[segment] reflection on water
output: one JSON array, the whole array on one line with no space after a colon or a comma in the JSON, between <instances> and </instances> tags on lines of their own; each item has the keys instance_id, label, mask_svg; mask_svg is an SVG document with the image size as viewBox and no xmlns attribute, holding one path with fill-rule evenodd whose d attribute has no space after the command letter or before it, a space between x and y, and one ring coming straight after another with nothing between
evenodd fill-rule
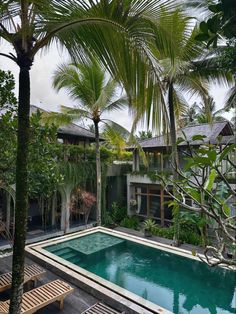
<instances>
[{"instance_id":1,"label":"reflection on water","mask_svg":"<svg viewBox=\"0 0 236 314\"><path fill-rule=\"evenodd\" d=\"M87 270L136 294L175 313L208 314L223 314L236 313L236 273L218 267L214 268L210 268L206 264L163 251L152 248L129 241L115 241L113 246L109 246L94 253L90 254L82 254L81 252L71 253L60 253L60 249L55 250L51 246L50 251L82 267ZM90 235L75 240L81 242L86 238L86 243L89 239Z\"/></svg>"}]
</instances>

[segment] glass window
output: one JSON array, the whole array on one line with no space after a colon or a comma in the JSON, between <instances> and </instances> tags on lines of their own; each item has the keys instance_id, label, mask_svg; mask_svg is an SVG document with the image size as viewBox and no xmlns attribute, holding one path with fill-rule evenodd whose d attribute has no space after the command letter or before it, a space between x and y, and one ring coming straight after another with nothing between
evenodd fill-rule
<instances>
[{"instance_id":1,"label":"glass window","mask_svg":"<svg viewBox=\"0 0 236 314\"><path fill-rule=\"evenodd\" d=\"M161 209L161 201L160 196L150 196L150 216L157 218L160 218L161 212L160 207Z\"/></svg>"},{"instance_id":2,"label":"glass window","mask_svg":"<svg viewBox=\"0 0 236 314\"><path fill-rule=\"evenodd\" d=\"M146 194L147 192L147 188L146 187L142 187L141 189L141 193L142 193Z\"/></svg>"},{"instance_id":3,"label":"glass window","mask_svg":"<svg viewBox=\"0 0 236 314\"><path fill-rule=\"evenodd\" d=\"M152 189L150 189L149 191L149 195L150 194L160 195L160 190Z\"/></svg>"},{"instance_id":4,"label":"glass window","mask_svg":"<svg viewBox=\"0 0 236 314\"><path fill-rule=\"evenodd\" d=\"M147 196L145 195L143 195L140 197L141 201L139 214L142 215L147 215Z\"/></svg>"}]
</instances>

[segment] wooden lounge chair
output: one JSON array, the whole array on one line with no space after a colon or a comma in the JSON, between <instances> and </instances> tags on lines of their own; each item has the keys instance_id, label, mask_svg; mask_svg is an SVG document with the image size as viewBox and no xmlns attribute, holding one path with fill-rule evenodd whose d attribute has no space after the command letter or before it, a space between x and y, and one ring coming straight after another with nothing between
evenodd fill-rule
<instances>
[{"instance_id":1,"label":"wooden lounge chair","mask_svg":"<svg viewBox=\"0 0 236 314\"><path fill-rule=\"evenodd\" d=\"M36 265L29 265L31 266L26 266L24 272L25 279L24 282L33 282L35 286L38 279L42 277L46 272L46 271ZM0 292L2 292L10 288L11 286L12 277L12 273L10 272L0 275Z\"/></svg>"},{"instance_id":2,"label":"wooden lounge chair","mask_svg":"<svg viewBox=\"0 0 236 314\"><path fill-rule=\"evenodd\" d=\"M71 286L64 282L60 280L56 280L36 288L23 294L22 301L21 310L21 314L32 314L44 307L58 300L60 309L63 309L64 303L64 298L74 290ZM4 314L8 313L9 308L10 300L4 302L0 302L0 314Z\"/></svg>"},{"instance_id":3,"label":"wooden lounge chair","mask_svg":"<svg viewBox=\"0 0 236 314\"><path fill-rule=\"evenodd\" d=\"M124 310L122 313L117 311L112 308L108 306L103 303L99 302L100 303L97 303L88 309L81 313L84 314L125 314Z\"/></svg>"}]
</instances>

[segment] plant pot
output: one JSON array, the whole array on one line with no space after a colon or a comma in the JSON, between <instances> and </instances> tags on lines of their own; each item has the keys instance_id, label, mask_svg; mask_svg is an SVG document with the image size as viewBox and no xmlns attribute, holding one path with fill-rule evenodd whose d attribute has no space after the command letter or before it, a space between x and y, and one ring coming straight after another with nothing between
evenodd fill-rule
<instances>
[{"instance_id":1,"label":"plant pot","mask_svg":"<svg viewBox=\"0 0 236 314\"><path fill-rule=\"evenodd\" d=\"M146 229L144 229L144 236L147 237L152 237L152 232L150 230Z\"/></svg>"}]
</instances>

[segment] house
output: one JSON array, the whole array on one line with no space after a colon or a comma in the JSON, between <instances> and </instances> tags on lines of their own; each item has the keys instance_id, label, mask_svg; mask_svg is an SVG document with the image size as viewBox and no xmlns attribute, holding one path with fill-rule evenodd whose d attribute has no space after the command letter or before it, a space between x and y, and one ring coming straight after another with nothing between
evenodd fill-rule
<instances>
[{"instance_id":1,"label":"house","mask_svg":"<svg viewBox=\"0 0 236 314\"><path fill-rule=\"evenodd\" d=\"M71 228L79 225L84 222L78 215L70 215L70 210L71 200L73 192L76 187L66 185L59 188L59 190L55 193L50 201L50 205L46 214L44 208L46 204L42 207L38 199L29 199L28 226L28 232L33 234L42 233L47 230L61 230L64 232L68 232ZM66 125L58 128L57 133L58 142L64 145L79 145L82 149L82 150L88 147L95 142L95 134L92 132L84 128L73 123ZM15 186L0 187L0 225L5 226L7 230L11 230L14 224L14 215L15 193ZM35 113L39 111L43 112L44 110L31 104L31 114ZM47 216L47 223L45 226L45 214Z\"/></svg>"},{"instance_id":2,"label":"house","mask_svg":"<svg viewBox=\"0 0 236 314\"><path fill-rule=\"evenodd\" d=\"M152 175L154 172L171 174L172 170L171 165L171 149L170 142L165 134L151 139L144 140L139 143L145 153L148 163L148 167L144 166L140 157L139 150L133 147L127 149L133 151L133 172L127 175L127 195L128 215L136 215L143 219L149 217L154 219L163 226L171 223L172 219L172 210L168 207L168 203L171 199L169 195L161 186L160 181L152 181ZM227 145L235 141L232 128L229 122L224 121L222 122L216 122L212 124L208 124L190 125L177 132L177 137L183 137L183 133L193 147L198 147L203 144L216 144L220 146L223 145ZM178 145L178 147L180 166L184 164L183 152L186 148L187 142L183 142ZM198 140L192 141L193 135L201 135L205 136L204 141ZM227 165L223 163L222 167L226 167Z\"/></svg>"}]
</instances>

